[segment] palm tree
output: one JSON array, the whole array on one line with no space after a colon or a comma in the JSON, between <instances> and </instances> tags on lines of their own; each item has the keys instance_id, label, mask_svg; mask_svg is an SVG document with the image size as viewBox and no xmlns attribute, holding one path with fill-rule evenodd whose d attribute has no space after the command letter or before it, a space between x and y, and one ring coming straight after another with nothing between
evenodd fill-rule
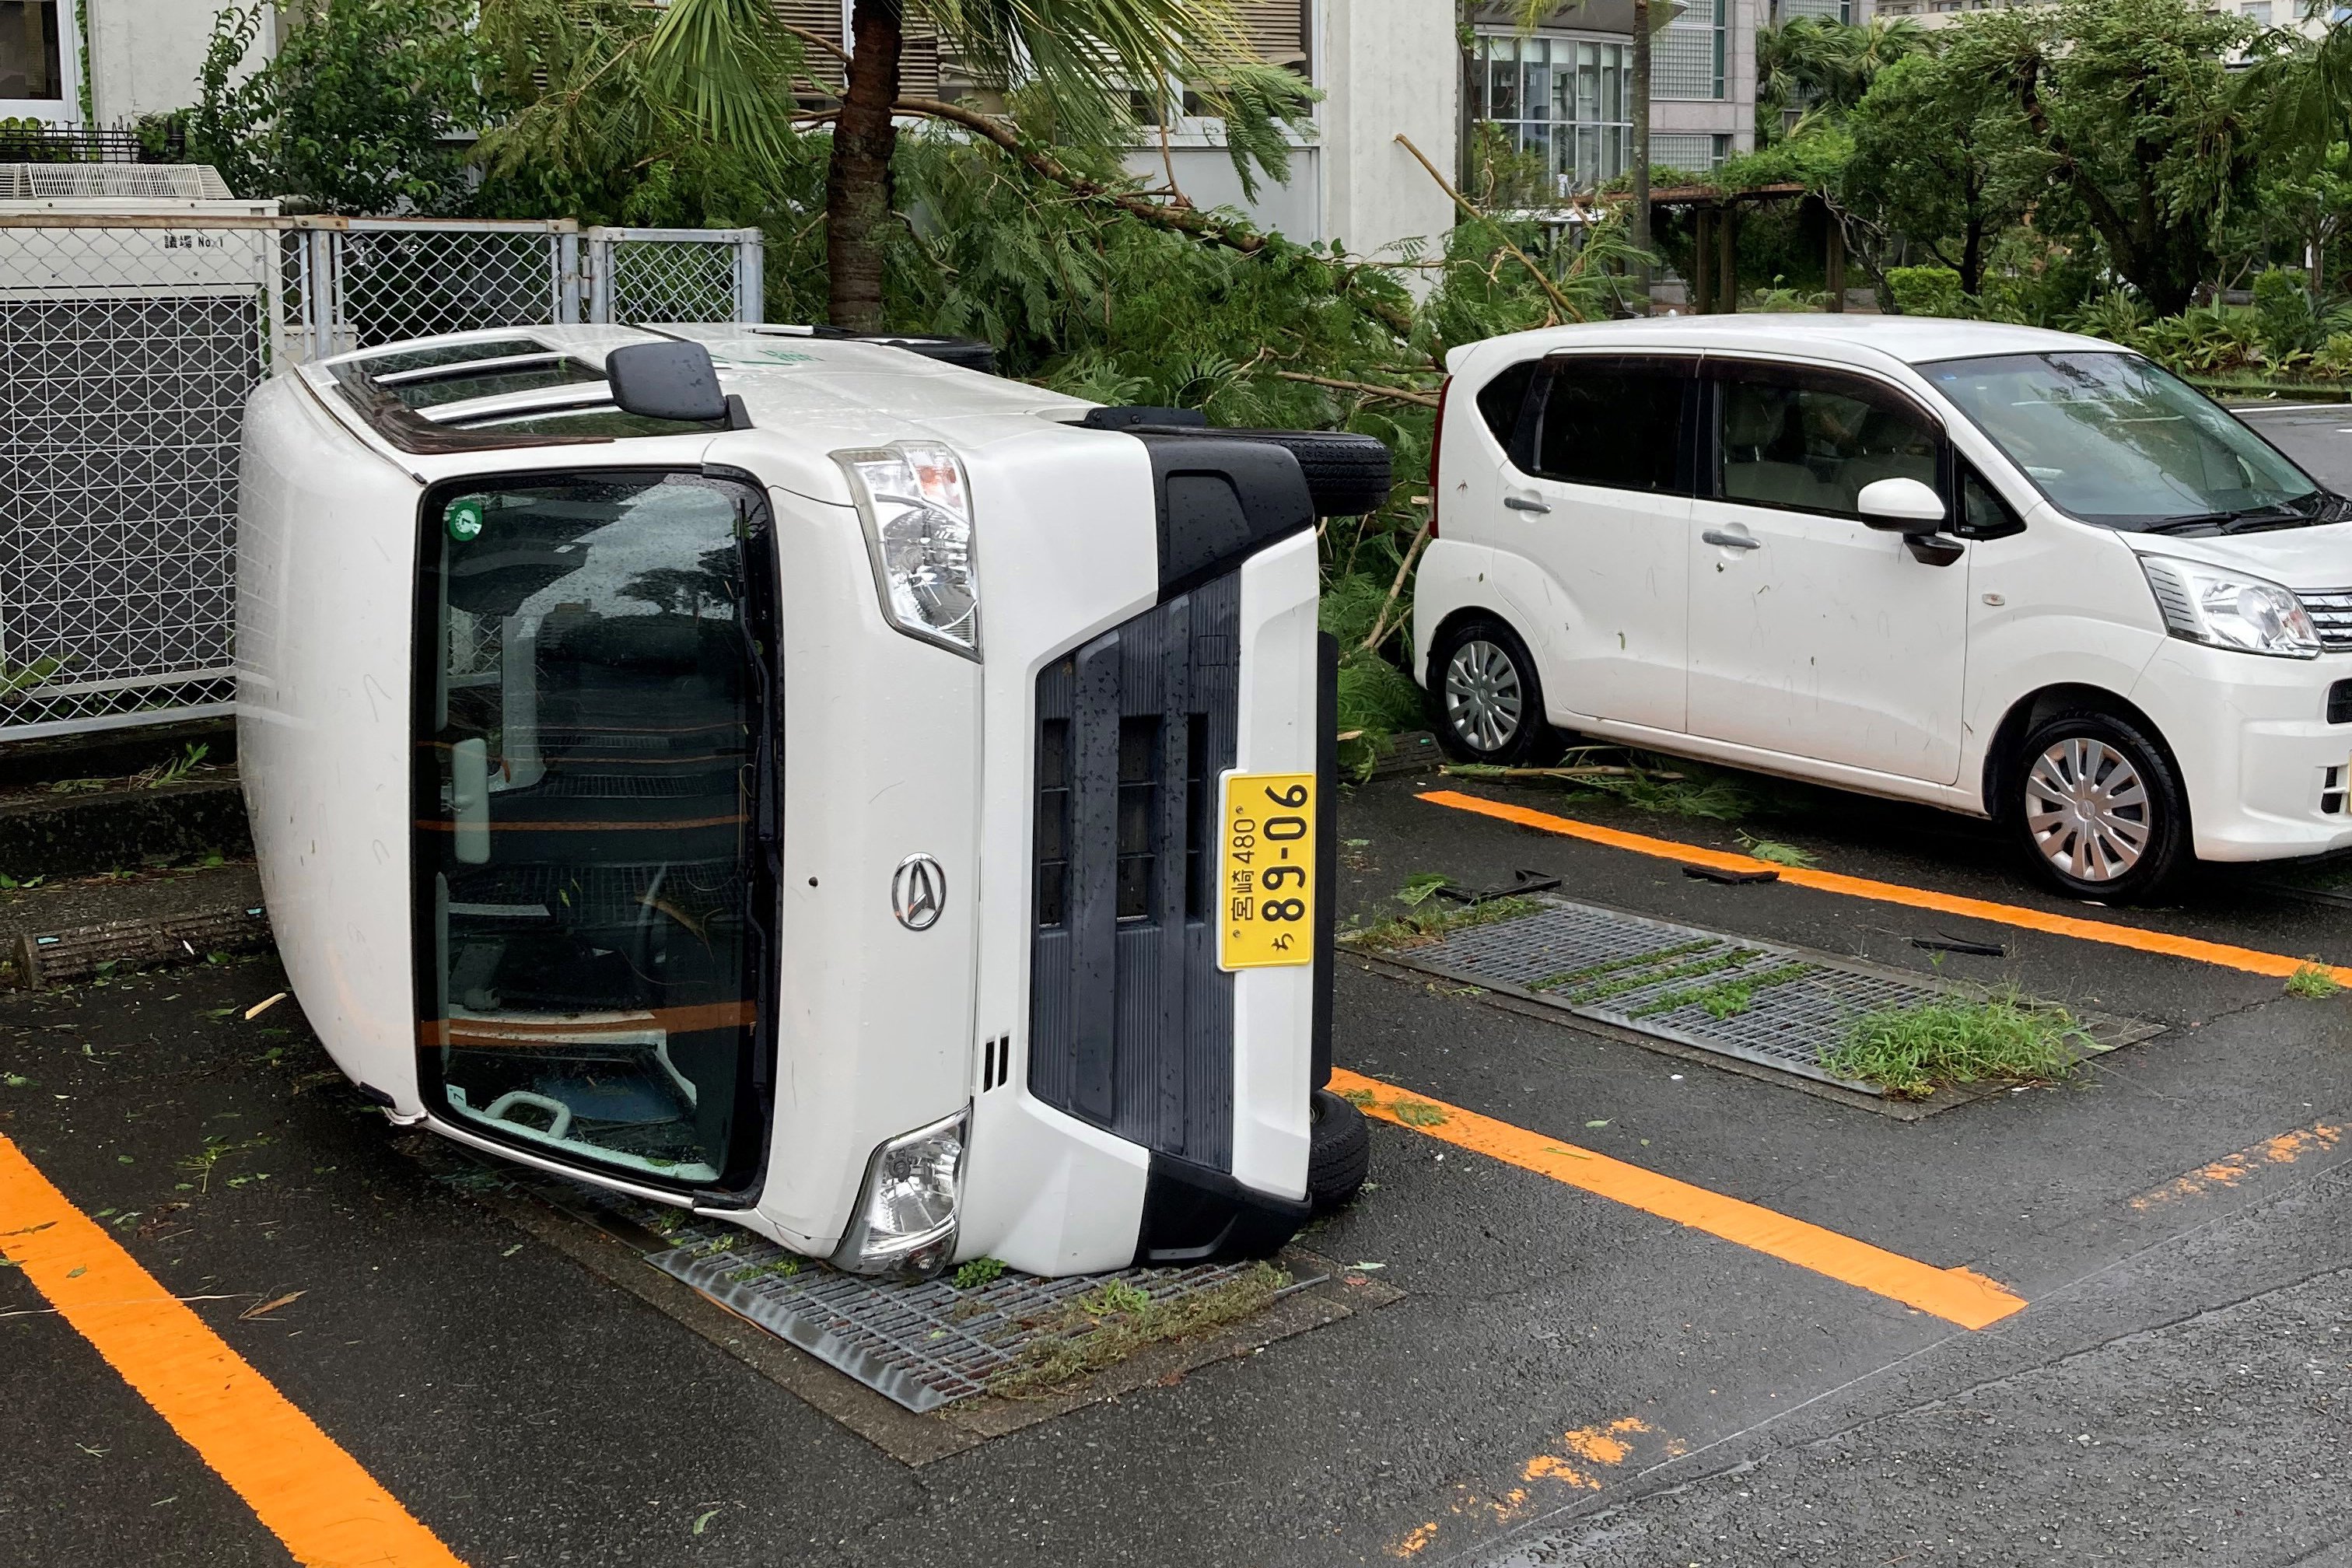
<instances>
[{"instance_id":1,"label":"palm tree","mask_svg":"<svg viewBox=\"0 0 2352 1568\"><path fill-rule=\"evenodd\" d=\"M1774 26L1760 28L1757 36L1757 112L1759 142L1780 140L1788 110L1798 110L1800 118L1790 132L1818 118L1839 119L1859 102L1881 70L1895 61L1930 47L1930 34L1909 18L1877 18L1853 26L1811 16L1798 16Z\"/></svg>"},{"instance_id":2,"label":"palm tree","mask_svg":"<svg viewBox=\"0 0 2352 1568\"><path fill-rule=\"evenodd\" d=\"M821 115L833 123L825 193L830 315L835 325L865 332L883 328L882 269L886 230L893 220L890 171L902 117L948 122L996 142L1040 174L1153 221L1247 249L1263 241L1251 232L1192 208L1179 195L1159 201L1076 170L1008 116L900 91L909 0L854 0L849 50L781 21L771 0L672 0L651 41L648 61L677 75L683 100L704 130L760 154L779 153L791 127L755 82L755 63L772 55L778 32L835 55L846 79L837 108ZM911 0L980 87L1001 95L1023 94L1066 143L1111 149L1135 141L1134 96L1155 100L1172 85L1189 89L1228 122L1228 142L1245 190L1255 190L1255 165L1278 180L1286 173L1282 127L1302 121L1315 94L1291 74L1254 58L1232 0Z\"/></svg>"}]
</instances>

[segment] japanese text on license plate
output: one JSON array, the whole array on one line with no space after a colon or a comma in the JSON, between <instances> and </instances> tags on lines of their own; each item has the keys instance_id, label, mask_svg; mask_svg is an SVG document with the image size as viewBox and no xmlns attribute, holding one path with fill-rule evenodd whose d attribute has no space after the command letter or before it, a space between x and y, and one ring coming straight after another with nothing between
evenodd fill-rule
<instances>
[{"instance_id":1,"label":"japanese text on license plate","mask_svg":"<svg viewBox=\"0 0 2352 1568\"><path fill-rule=\"evenodd\" d=\"M1221 966L1226 970L1311 963L1314 950L1316 777L1311 773L1233 773L1224 775L1221 816L1222 839L1220 855Z\"/></svg>"}]
</instances>

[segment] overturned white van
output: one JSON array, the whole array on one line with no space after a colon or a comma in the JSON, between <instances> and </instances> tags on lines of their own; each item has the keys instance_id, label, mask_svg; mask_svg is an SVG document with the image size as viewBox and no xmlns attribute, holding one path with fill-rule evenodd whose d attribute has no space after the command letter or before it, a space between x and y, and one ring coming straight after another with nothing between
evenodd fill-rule
<instances>
[{"instance_id":1,"label":"overturned white van","mask_svg":"<svg viewBox=\"0 0 2352 1568\"><path fill-rule=\"evenodd\" d=\"M268 907L292 986L334 1060L391 1117L512 1160L730 1221L848 1269L926 1272L982 1254L1048 1275L1268 1249L1362 1180L1367 1142L1355 1109L1329 1093L1331 652L1317 630L1316 513L1365 510L1386 491L1386 454L1375 442L1192 428L1169 411L1102 409L892 345L769 327L478 331L369 349L281 375L257 393L246 425L239 548L240 763Z\"/></svg>"}]
</instances>

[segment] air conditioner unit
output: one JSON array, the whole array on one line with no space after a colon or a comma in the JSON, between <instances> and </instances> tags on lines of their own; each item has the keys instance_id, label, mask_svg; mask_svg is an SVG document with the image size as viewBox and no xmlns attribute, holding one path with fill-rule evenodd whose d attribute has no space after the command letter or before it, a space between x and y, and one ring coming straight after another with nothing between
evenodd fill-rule
<instances>
[{"instance_id":1,"label":"air conditioner unit","mask_svg":"<svg viewBox=\"0 0 2352 1568\"><path fill-rule=\"evenodd\" d=\"M159 711L220 707L230 701L236 461L246 398L267 370L278 245L276 202L235 200L214 169L184 165L0 163L0 732L15 737L140 721Z\"/></svg>"}]
</instances>

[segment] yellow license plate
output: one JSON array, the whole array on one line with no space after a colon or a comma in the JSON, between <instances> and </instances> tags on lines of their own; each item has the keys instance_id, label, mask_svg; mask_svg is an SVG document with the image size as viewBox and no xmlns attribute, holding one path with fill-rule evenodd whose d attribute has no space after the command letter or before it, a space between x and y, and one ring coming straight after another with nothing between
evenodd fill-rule
<instances>
[{"instance_id":1,"label":"yellow license plate","mask_svg":"<svg viewBox=\"0 0 2352 1568\"><path fill-rule=\"evenodd\" d=\"M1310 963L1314 951L1316 781L1314 773L1230 773L1223 776L1219 899L1222 911L1220 965L1225 970Z\"/></svg>"}]
</instances>

